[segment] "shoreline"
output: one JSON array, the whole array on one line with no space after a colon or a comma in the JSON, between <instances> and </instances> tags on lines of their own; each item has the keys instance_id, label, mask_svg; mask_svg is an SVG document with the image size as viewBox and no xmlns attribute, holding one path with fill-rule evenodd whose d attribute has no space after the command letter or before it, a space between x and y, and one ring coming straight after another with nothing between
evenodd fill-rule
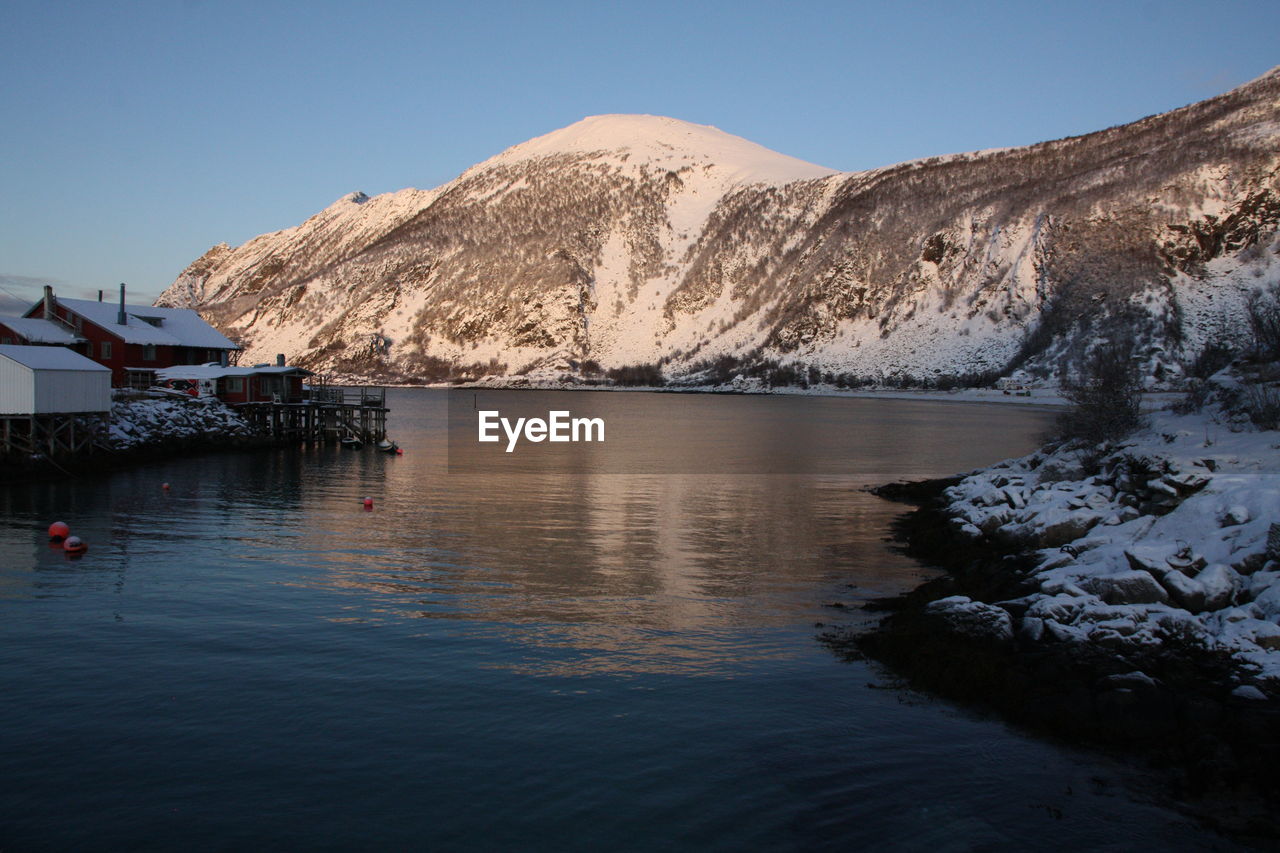
<instances>
[{"instance_id":1,"label":"shoreline","mask_svg":"<svg viewBox=\"0 0 1280 853\"><path fill-rule=\"evenodd\" d=\"M222 403L203 400L158 398L117 401L113 403L106 433L91 452L75 457L51 458L45 455L7 458L0 474L0 485L17 485L56 479L75 479L98 476L115 471L186 455L269 449L291 446L295 442L256 431L233 410Z\"/></svg>"},{"instance_id":2,"label":"shoreline","mask_svg":"<svg viewBox=\"0 0 1280 853\"><path fill-rule=\"evenodd\" d=\"M839 656L872 658L923 691L987 712L1034 733L1150 765L1166 783L1165 795L1174 806L1237 840L1273 845L1280 837L1280 819L1273 813L1280 789L1274 769L1280 761L1280 701L1240 693L1239 661L1225 650L1193 642L1121 645L1098 642L1062 642L1025 629L1026 612L1041 586L1036 566L1044 556L1023 544L971 536L956 525L953 501L962 477L883 486L870 490L884 499L915 506L894 524L894 537L906 553L944 573L900 596L867 604L864 609L885 614L871 629L828 629L819 639Z\"/></svg>"},{"instance_id":3,"label":"shoreline","mask_svg":"<svg viewBox=\"0 0 1280 853\"><path fill-rule=\"evenodd\" d=\"M249 452L271 450L293 446L293 442L268 436L227 440L223 438L180 439L164 441L118 450L97 450L92 454L76 460L53 460L46 458L26 461L22 466L10 464L0 475L0 486L15 486L55 480L74 480L97 477L126 469L164 462L180 456L193 456L242 451Z\"/></svg>"},{"instance_id":4,"label":"shoreline","mask_svg":"<svg viewBox=\"0 0 1280 853\"><path fill-rule=\"evenodd\" d=\"M843 389L823 385L804 388L793 386L780 386L771 388L719 386L625 386L555 383L506 384L476 382L458 384L438 383L421 385L405 384L386 384L387 388L456 391L562 391L697 394L736 396L788 396L960 403L979 403L1036 407L1048 410L1056 410L1069 406L1070 402L1052 388L1039 388L1026 395L986 388L970 388L950 390L902 389ZM1181 397L1182 392L1160 390L1144 393L1143 410L1154 411Z\"/></svg>"}]
</instances>

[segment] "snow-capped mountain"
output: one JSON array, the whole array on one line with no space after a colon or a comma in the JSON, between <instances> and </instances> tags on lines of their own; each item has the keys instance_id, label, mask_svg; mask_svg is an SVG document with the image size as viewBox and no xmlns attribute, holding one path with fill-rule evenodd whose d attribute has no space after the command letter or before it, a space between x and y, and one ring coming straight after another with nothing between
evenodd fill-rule
<instances>
[{"instance_id":1,"label":"snow-capped mountain","mask_svg":"<svg viewBox=\"0 0 1280 853\"><path fill-rule=\"evenodd\" d=\"M1280 68L1232 92L1182 109L1093 134L1025 147L926 159L860 173L840 173L779 154L714 128L653 116L596 116L508 149L435 190L347 196L295 228L255 238L239 248L216 245L179 276L157 304L196 308L261 362L283 352L295 363L354 379L427 380L462 375L555 376L584 361L610 367L661 362L668 375L693 374L724 355L744 364L770 359L878 379L1054 369L1096 339L1121 330L1139 341L1148 364L1162 374L1215 339L1243 337L1247 294L1280 281Z\"/></svg>"}]
</instances>

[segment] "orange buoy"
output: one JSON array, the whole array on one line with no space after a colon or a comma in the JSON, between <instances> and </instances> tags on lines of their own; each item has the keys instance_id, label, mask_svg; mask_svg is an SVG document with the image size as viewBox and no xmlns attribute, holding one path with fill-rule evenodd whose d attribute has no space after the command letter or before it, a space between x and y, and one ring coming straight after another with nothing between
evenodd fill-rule
<instances>
[{"instance_id":1,"label":"orange buoy","mask_svg":"<svg viewBox=\"0 0 1280 853\"><path fill-rule=\"evenodd\" d=\"M66 539L70 532L67 524L61 521L57 521L49 526L48 533L50 540L62 540Z\"/></svg>"},{"instance_id":2,"label":"orange buoy","mask_svg":"<svg viewBox=\"0 0 1280 853\"><path fill-rule=\"evenodd\" d=\"M87 550L87 546L78 536L67 537L63 545L64 550L69 553L82 553Z\"/></svg>"}]
</instances>

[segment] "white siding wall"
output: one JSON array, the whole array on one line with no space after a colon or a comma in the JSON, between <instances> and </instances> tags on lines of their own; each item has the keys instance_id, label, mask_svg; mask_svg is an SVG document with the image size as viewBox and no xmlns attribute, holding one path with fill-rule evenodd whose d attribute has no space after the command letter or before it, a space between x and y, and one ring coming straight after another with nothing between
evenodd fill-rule
<instances>
[{"instance_id":1,"label":"white siding wall","mask_svg":"<svg viewBox=\"0 0 1280 853\"><path fill-rule=\"evenodd\" d=\"M33 369L0 355L0 415L99 412L109 411L111 405L110 370L90 371Z\"/></svg>"},{"instance_id":2,"label":"white siding wall","mask_svg":"<svg viewBox=\"0 0 1280 853\"><path fill-rule=\"evenodd\" d=\"M111 409L110 371L36 370L35 413L42 414L88 412L103 412Z\"/></svg>"},{"instance_id":3,"label":"white siding wall","mask_svg":"<svg viewBox=\"0 0 1280 853\"><path fill-rule=\"evenodd\" d=\"M0 414L6 415L15 414L32 414L35 410L34 374L31 369L8 358L0 356Z\"/></svg>"}]
</instances>

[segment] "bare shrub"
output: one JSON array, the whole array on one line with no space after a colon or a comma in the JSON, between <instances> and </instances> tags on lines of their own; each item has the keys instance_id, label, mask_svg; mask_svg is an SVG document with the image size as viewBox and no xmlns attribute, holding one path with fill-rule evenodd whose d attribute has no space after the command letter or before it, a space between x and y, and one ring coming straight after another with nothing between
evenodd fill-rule
<instances>
[{"instance_id":1,"label":"bare shrub","mask_svg":"<svg viewBox=\"0 0 1280 853\"><path fill-rule=\"evenodd\" d=\"M1253 337L1254 357L1263 361L1273 361L1280 360L1280 285L1274 285L1264 291L1256 291L1249 297L1246 308Z\"/></svg>"},{"instance_id":2,"label":"bare shrub","mask_svg":"<svg viewBox=\"0 0 1280 853\"><path fill-rule=\"evenodd\" d=\"M931 384L935 389L944 391L962 388L976 388L993 386L995 382L1002 375L1002 371L998 369L983 371L975 371L959 374L943 374L934 379Z\"/></svg>"},{"instance_id":3,"label":"bare shrub","mask_svg":"<svg viewBox=\"0 0 1280 853\"><path fill-rule=\"evenodd\" d=\"M653 387L665 385L666 380L659 365L649 363L624 366L609 369L605 375L617 386L648 386Z\"/></svg>"},{"instance_id":4,"label":"bare shrub","mask_svg":"<svg viewBox=\"0 0 1280 853\"><path fill-rule=\"evenodd\" d=\"M1235 357L1236 353L1229 345L1218 343L1209 343L1200 352L1187 368L1187 374L1200 380L1206 379L1231 364Z\"/></svg>"},{"instance_id":5,"label":"bare shrub","mask_svg":"<svg viewBox=\"0 0 1280 853\"><path fill-rule=\"evenodd\" d=\"M1193 378L1189 383L1184 397L1170 405L1170 409L1177 414L1189 414L1202 411L1213 397L1213 388L1211 384L1199 378Z\"/></svg>"},{"instance_id":6,"label":"bare shrub","mask_svg":"<svg viewBox=\"0 0 1280 853\"><path fill-rule=\"evenodd\" d=\"M737 357L726 353L708 362L700 363L697 367L707 372L707 381L711 384L721 385L730 382L738 375L741 362Z\"/></svg>"},{"instance_id":7,"label":"bare shrub","mask_svg":"<svg viewBox=\"0 0 1280 853\"><path fill-rule=\"evenodd\" d=\"M1244 388L1240 400L1240 406L1251 422L1260 429L1269 430L1280 429L1280 390L1273 386L1261 384L1251 384Z\"/></svg>"},{"instance_id":8,"label":"bare shrub","mask_svg":"<svg viewBox=\"0 0 1280 853\"><path fill-rule=\"evenodd\" d=\"M1063 439L1078 439L1094 443L1117 440L1139 428L1144 420L1141 411L1142 387L1138 367L1133 358L1134 346L1131 338L1119 338L1097 345L1085 358L1077 374L1061 381L1061 393L1073 404L1057 418L1057 437Z\"/></svg>"}]
</instances>

